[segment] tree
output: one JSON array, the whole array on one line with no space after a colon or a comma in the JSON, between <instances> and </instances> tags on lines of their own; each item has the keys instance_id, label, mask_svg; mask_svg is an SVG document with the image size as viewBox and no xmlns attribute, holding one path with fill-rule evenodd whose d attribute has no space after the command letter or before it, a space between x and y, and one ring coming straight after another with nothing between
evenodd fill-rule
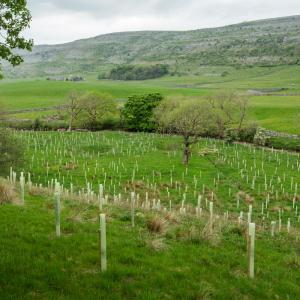
<instances>
[{"instance_id":1,"label":"tree","mask_svg":"<svg viewBox=\"0 0 300 300\"><path fill-rule=\"evenodd\" d=\"M11 131L8 130L0 127L0 175L6 175L8 172L10 167L13 166L21 165L23 163L24 151L19 139L16 138Z\"/></svg>"},{"instance_id":2,"label":"tree","mask_svg":"<svg viewBox=\"0 0 300 300\"><path fill-rule=\"evenodd\" d=\"M155 65L119 65L112 69L109 74L108 77L109 79L118 80L143 80L157 78L161 77L167 74L168 74L168 65L157 64Z\"/></svg>"},{"instance_id":3,"label":"tree","mask_svg":"<svg viewBox=\"0 0 300 300\"><path fill-rule=\"evenodd\" d=\"M242 127L247 115L248 106L249 102L249 97L245 95L241 96L240 95L237 99L238 118L238 131L241 131Z\"/></svg>"},{"instance_id":4,"label":"tree","mask_svg":"<svg viewBox=\"0 0 300 300\"><path fill-rule=\"evenodd\" d=\"M86 116L85 125L90 129L96 129L101 122L108 116L117 112L117 107L115 102L110 95L91 92L81 97L81 104L83 108L84 112Z\"/></svg>"},{"instance_id":5,"label":"tree","mask_svg":"<svg viewBox=\"0 0 300 300\"><path fill-rule=\"evenodd\" d=\"M217 134L220 138L224 138L225 131L228 127L232 126L236 126L239 132L241 130L243 123L246 117L247 108L248 104L248 96L240 95L234 92L228 91L222 91L217 94L212 96L208 98L208 102L209 102L213 111L213 117L215 122L215 126L217 130Z\"/></svg>"},{"instance_id":6,"label":"tree","mask_svg":"<svg viewBox=\"0 0 300 300\"><path fill-rule=\"evenodd\" d=\"M14 66L18 65L23 61L22 57L14 52L15 49L20 49L31 50L33 45L33 40L27 40L21 36L22 31L28 27L31 20L31 16L29 11L26 6L27 5L26 0L1 0L0 5L0 59L6 60Z\"/></svg>"},{"instance_id":7,"label":"tree","mask_svg":"<svg viewBox=\"0 0 300 300\"><path fill-rule=\"evenodd\" d=\"M186 166L189 162L191 152L190 147L193 143L197 142L198 138L209 130L211 124L212 114L212 110L208 102L197 100L177 98L171 98L163 101L155 110L155 117L162 131L181 135L183 138L184 151L183 149L183 162Z\"/></svg>"},{"instance_id":8,"label":"tree","mask_svg":"<svg viewBox=\"0 0 300 300\"><path fill-rule=\"evenodd\" d=\"M127 102L126 102L122 111L122 116L126 126L129 130L138 131L154 131L156 128L156 124L153 115L153 111L159 104L163 98L161 94L155 93L156 94L140 95L136 95L129 97Z\"/></svg>"},{"instance_id":9,"label":"tree","mask_svg":"<svg viewBox=\"0 0 300 300\"><path fill-rule=\"evenodd\" d=\"M24 153L23 146L20 141L13 133L13 132L5 128L6 116L6 112L1 102L0 104L0 123L1 121L0 128L0 175L7 175L10 167L14 166L14 167L22 165L24 159Z\"/></svg>"},{"instance_id":10,"label":"tree","mask_svg":"<svg viewBox=\"0 0 300 300\"><path fill-rule=\"evenodd\" d=\"M73 91L69 94L68 98L68 102L66 106L66 111L69 118L69 126L68 131L71 131L73 127L74 122L76 121L84 109L82 101L82 94L80 94L74 91Z\"/></svg>"}]
</instances>

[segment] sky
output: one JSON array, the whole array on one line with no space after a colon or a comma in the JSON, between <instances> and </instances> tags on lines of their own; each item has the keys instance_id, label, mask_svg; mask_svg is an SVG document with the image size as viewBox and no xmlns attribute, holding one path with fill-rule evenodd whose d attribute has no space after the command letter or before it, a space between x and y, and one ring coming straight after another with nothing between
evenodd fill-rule
<instances>
[{"instance_id":1,"label":"sky","mask_svg":"<svg viewBox=\"0 0 300 300\"><path fill-rule=\"evenodd\" d=\"M28 6L33 17L30 29L26 30L25 36L34 39L35 44L55 44L69 42L74 40L96 36L102 34L114 32L149 30L185 30L215 27L247 21L268 18L293 15L300 15L300 0L46 0L27 0Z\"/></svg>"}]
</instances>

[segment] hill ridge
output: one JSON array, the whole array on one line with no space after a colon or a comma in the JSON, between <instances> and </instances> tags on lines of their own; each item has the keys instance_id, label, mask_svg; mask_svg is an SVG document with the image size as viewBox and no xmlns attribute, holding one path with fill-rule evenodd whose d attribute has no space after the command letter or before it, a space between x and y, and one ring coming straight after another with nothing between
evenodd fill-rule
<instances>
[{"instance_id":1,"label":"hill ridge","mask_svg":"<svg viewBox=\"0 0 300 300\"><path fill-rule=\"evenodd\" d=\"M250 21L218 27L181 31L133 31L109 33L62 44L50 45L36 45L31 53L24 53L25 62L20 67L14 68L4 65L5 73L11 77L27 77L66 76L70 74L96 74L102 72L107 72L116 64L154 64L161 63L170 65L171 72L181 74L196 74L198 69L205 65L229 65L233 66L274 65L298 64L300 60L300 15Z\"/></svg>"}]
</instances>

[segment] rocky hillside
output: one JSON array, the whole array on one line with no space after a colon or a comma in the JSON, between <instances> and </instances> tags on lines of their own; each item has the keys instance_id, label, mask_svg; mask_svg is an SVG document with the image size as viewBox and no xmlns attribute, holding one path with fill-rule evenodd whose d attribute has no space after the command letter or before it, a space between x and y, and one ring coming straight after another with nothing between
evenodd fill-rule
<instances>
[{"instance_id":1,"label":"rocky hillside","mask_svg":"<svg viewBox=\"0 0 300 300\"><path fill-rule=\"evenodd\" d=\"M196 73L198 68L204 65L267 65L300 64L300 16L287 17L248 22L217 28L175 32L160 32L156 31L115 33L103 35L60 45L43 45L35 46L33 52L24 54L25 62L22 66L13 69L4 65L6 75L12 77L63 76L63 75L108 72L115 64L153 64L158 63L169 64L172 72L183 73Z\"/></svg>"}]
</instances>

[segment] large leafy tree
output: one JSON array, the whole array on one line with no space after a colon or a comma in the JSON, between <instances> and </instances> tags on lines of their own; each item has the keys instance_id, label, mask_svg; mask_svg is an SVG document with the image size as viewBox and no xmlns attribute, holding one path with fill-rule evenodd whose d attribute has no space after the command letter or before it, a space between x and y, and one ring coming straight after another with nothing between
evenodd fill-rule
<instances>
[{"instance_id":1,"label":"large leafy tree","mask_svg":"<svg viewBox=\"0 0 300 300\"><path fill-rule=\"evenodd\" d=\"M156 123L153 116L153 110L159 105L163 98L158 92L153 94L143 95L137 95L131 96L125 104L122 112L122 116L125 123L126 128L130 130L137 131L154 131L156 128Z\"/></svg>"},{"instance_id":2,"label":"large leafy tree","mask_svg":"<svg viewBox=\"0 0 300 300\"><path fill-rule=\"evenodd\" d=\"M29 11L27 8L27 4L26 0L1 0L0 3L0 60L2 59L7 61L14 66L19 65L23 60L21 56L13 50L20 49L31 50L33 45L33 41L25 39L22 35L22 31L27 28L28 28L31 20L31 16Z\"/></svg>"}]
</instances>

